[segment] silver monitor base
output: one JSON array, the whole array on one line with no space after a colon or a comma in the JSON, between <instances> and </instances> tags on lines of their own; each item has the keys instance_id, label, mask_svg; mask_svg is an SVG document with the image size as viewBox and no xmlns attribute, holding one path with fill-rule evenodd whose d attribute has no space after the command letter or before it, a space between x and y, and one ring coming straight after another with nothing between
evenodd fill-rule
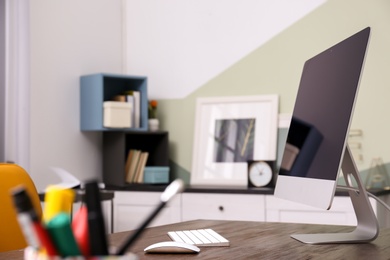
<instances>
[{"instance_id":1,"label":"silver monitor base","mask_svg":"<svg viewBox=\"0 0 390 260\"><path fill-rule=\"evenodd\" d=\"M376 239L379 233L379 225L366 191L357 170L348 146L346 146L342 164L342 170L345 180L347 186L353 188L351 181L351 176L355 177L358 187L358 191L348 191L350 197L353 205L357 220L357 226L352 232L346 233L335 233L313 234L295 234L290 236L293 238L304 243L313 244L322 244L345 243L365 243Z\"/></svg>"}]
</instances>

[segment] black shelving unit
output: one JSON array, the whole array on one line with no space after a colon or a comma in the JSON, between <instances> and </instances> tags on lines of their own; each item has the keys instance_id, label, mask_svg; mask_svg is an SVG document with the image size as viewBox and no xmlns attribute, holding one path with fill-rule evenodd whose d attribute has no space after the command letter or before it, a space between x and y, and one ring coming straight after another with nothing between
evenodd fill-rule
<instances>
[{"instance_id":1,"label":"black shelving unit","mask_svg":"<svg viewBox=\"0 0 390 260\"><path fill-rule=\"evenodd\" d=\"M125 164L129 150L132 149L138 149L149 153L149 154L146 166L169 166L169 152L168 154L169 136L167 131L147 131L143 132L103 132L103 180L106 185L123 186L129 185L125 181Z\"/></svg>"}]
</instances>

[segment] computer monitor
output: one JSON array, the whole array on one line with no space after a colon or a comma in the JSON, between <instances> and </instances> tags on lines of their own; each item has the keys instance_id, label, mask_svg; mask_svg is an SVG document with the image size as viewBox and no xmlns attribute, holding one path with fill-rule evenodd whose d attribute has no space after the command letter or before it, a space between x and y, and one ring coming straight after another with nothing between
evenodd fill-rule
<instances>
[{"instance_id":1,"label":"computer monitor","mask_svg":"<svg viewBox=\"0 0 390 260\"><path fill-rule=\"evenodd\" d=\"M286 199L324 209L329 209L336 190L338 175L341 169L349 184L351 175L361 184L357 170L347 146L347 139L360 78L371 29L368 27L313 57L305 62L297 95L280 169L275 188L275 196ZM359 186L362 190L359 195L359 199L352 199L358 219L357 231L351 235L335 235L308 236L294 235L293 237L303 242L314 243L365 242L376 238L378 226L377 221L363 187ZM365 229L374 229L367 238L363 238Z\"/></svg>"}]
</instances>

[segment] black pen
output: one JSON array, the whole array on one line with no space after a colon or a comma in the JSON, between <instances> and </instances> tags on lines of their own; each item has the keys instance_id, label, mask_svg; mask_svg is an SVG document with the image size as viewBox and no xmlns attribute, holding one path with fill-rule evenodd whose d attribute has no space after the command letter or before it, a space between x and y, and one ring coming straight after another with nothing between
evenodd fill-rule
<instances>
[{"instance_id":1,"label":"black pen","mask_svg":"<svg viewBox=\"0 0 390 260\"><path fill-rule=\"evenodd\" d=\"M157 215L161 210L168 202L168 201L178 193L182 192L184 188L184 183L181 179L177 179L174 181L165 189L160 198L160 203L152 213L142 224L135 232L132 236L130 236L126 242L121 246L116 254L117 255L123 255L126 251L145 229L149 224Z\"/></svg>"},{"instance_id":2,"label":"black pen","mask_svg":"<svg viewBox=\"0 0 390 260\"><path fill-rule=\"evenodd\" d=\"M88 227L90 254L93 256L101 256L108 255L107 237L106 236L104 220L101 207L100 193L98 185L96 181L85 182L85 201L87 209Z\"/></svg>"}]
</instances>

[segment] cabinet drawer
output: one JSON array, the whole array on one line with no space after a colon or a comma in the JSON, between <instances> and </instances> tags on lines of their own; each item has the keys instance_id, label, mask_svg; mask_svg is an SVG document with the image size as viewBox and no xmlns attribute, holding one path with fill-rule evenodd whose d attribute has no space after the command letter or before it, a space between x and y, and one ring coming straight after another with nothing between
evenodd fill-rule
<instances>
[{"instance_id":1,"label":"cabinet drawer","mask_svg":"<svg viewBox=\"0 0 390 260\"><path fill-rule=\"evenodd\" d=\"M114 209L114 217L115 223L114 228L114 232L119 232L129 230L133 230L139 227L139 226L151 213L159 203L161 194L160 192L115 192ZM180 196L178 195L166 206L152 222L149 226L155 226L179 222L181 221L180 213Z\"/></svg>"},{"instance_id":2,"label":"cabinet drawer","mask_svg":"<svg viewBox=\"0 0 390 260\"><path fill-rule=\"evenodd\" d=\"M261 195L227 194L196 193L195 193L182 193L182 220L184 221L198 219L210 219L233 220L264 221L265 219L265 214L264 210L265 206L265 195Z\"/></svg>"}]
</instances>

